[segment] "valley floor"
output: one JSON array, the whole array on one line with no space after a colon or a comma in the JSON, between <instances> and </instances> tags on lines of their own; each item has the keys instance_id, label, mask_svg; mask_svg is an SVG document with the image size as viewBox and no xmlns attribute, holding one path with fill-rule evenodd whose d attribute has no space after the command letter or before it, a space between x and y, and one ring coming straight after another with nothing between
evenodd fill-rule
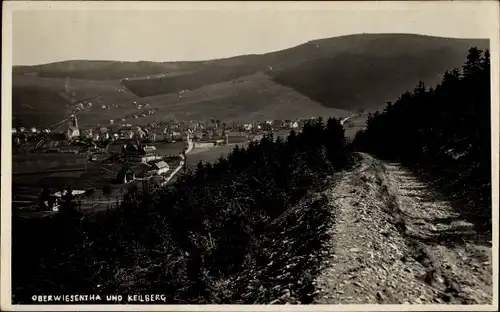
<instances>
[{"instance_id":1,"label":"valley floor","mask_svg":"<svg viewBox=\"0 0 500 312\"><path fill-rule=\"evenodd\" d=\"M360 154L360 163L350 171L346 172L328 195L336 207L336 222L330 229L331 239L325 248L325 260L322 264L321 273L314 282L316 286L316 304L402 304L406 303L419 304L492 304L492 258L491 237L482 238L475 232L473 224L467 222L456 213L449 202L437 199L429 188L414 177L412 173L399 164L383 162L367 154Z\"/></svg>"}]
</instances>

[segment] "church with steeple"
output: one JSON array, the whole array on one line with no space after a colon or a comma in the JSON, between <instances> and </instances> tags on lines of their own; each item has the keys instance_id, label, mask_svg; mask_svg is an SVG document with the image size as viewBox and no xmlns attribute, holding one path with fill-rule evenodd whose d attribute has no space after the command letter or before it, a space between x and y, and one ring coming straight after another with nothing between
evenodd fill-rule
<instances>
[{"instance_id":1,"label":"church with steeple","mask_svg":"<svg viewBox=\"0 0 500 312\"><path fill-rule=\"evenodd\" d=\"M67 136L67 140L70 141L74 139L75 137L79 137L80 136L80 132L78 127L78 123L76 115L72 114L68 119L68 126L66 136Z\"/></svg>"}]
</instances>

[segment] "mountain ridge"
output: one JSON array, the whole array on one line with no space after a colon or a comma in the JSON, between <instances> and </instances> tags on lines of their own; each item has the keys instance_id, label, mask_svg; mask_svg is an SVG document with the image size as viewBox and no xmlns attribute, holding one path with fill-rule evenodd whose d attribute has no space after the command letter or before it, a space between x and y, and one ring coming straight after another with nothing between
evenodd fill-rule
<instances>
[{"instance_id":1,"label":"mountain ridge","mask_svg":"<svg viewBox=\"0 0 500 312\"><path fill-rule=\"evenodd\" d=\"M370 33L362 32L364 33L350 34L309 40L305 42L288 48L275 50L275 51L259 53L242 54L228 57L223 57L210 59L188 60L164 61L150 61L146 60L128 61L124 61L100 59L93 60L85 59L71 59L46 63L27 65L12 65L13 69L25 67L38 67L71 62L93 62L100 63L98 62L121 63L157 63L161 64L174 63L184 63L207 62L221 60L225 60L247 56L258 56L280 52L281 52L299 47L303 45L314 43L319 43L333 39L338 39L347 37L362 36L413 36L423 38L433 38L437 40L477 40L481 41L486 39L476 38L466 38L452 37L428 35L412 33Z\"/></svg>"},{"instance_id":2,"label":"mountain ridge","mask_svg":"<svg viewBox=\"0 0 500 312\"><path fill-rule=\"evenodd\" d=\"M84 94L108 88L101 102L105 105L115 104L126 109L117 109L106 116L108 121L111 115L117 118L131 113L131 103L136 97L146 102L152 97L167 95L164 102L158 102L156 108L169 107L182 90L189 92L213 85L215 91L224 93L226 111L231 110L234 102L240 103L246 113L233 112L231 116L224 113L224 107L214 102L207 104L204 97L216 97L203 92L204 96L187 103L178 111L183 115L211 116L218 119L242 118L255 107L254 112L249 115L267 115L258 111L277 111L287 109L285 104L277 104L279 100L289 98L291 93L297 92L329 109L337 110L354 112L360 109L373 110L383 106L385 102L395 100L401 89L412 89L421 79L430 85L437 84L445 70L460 66L470 46L487 49L490 41L483 39L460 39L411 34L355 34L337 37L312 40L290 48L263 54L251 54L204 61L158 62L140 61L136 62L72 60L33 66L13 66L13 86L19 95L28 86L44 85L48 90L68 95L64 87L69 83ZM238 81L244 77L258 77L255 86L261 86L264 75L268 76L269 82L264 85L274 95L267 98L256 96L258 89L246 92L251 95L246 99L231 90ZM16 117L22 119L27 106L39 107L38 100L14 96L13 107ZM309 100L302 101L302 108L295 107L299 115L311 115L307 112ZM264 101L264 105L252 103L253 99ZM228 90L220 91L218 86L224 85ZM87 113L81 113L84 124ZM123 90L113 94L112 88ZM214 109L218 111L217 115L211 114ZM100 87L88 86L90 82ZM77 95L73 102L81 100ZM297 100L301 96L291 96ZM46 78L52 78L49 84ZM162 118L161 114L154 117Z\"/></svg>"}]
</instances>

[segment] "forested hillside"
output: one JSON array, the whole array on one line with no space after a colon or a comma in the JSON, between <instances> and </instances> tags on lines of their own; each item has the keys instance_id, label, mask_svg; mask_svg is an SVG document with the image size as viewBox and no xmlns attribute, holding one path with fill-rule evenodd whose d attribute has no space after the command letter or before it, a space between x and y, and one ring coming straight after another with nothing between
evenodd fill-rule
<instances>
[{"instance_id":1,"label":"forested hillside","mask_svg":"<svg viewBox=\"0 0 500 312\"><path fill-rule=\"evenodd\" d=\"M428 88L422 80L413 91L403 93L395 103L388 102L384 110L369 116L366 130L359 132L354 142L358 149L374 154L383 159L398 161L410 167L422 178L434 183L440 190L461 202L460 206L472 217L485 223L487 229L491 230L491 125L490 105L491 101L490 84L490 56L488 50L483 51L476 48L470 48L466 61L462 68L447 71L438 86Z\"/></svg>"}]
</instances>

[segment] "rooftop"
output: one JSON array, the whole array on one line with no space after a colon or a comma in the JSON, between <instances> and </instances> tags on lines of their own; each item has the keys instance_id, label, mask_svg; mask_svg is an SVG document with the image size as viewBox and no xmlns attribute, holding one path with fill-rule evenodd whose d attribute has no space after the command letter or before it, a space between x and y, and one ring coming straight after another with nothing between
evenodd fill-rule
<instances>
[{"instance_id":1,"label":"rooftop","mask_svg":"<svg viewBox=\"0 0 500 312\"><path fill-rule=\"evenodd\" d=\"M168 165L165 161L161 160L163 161L154 162L153 165L157 167L159 169L163 168L168 167Z\"/></svg>"}]
</instances>

